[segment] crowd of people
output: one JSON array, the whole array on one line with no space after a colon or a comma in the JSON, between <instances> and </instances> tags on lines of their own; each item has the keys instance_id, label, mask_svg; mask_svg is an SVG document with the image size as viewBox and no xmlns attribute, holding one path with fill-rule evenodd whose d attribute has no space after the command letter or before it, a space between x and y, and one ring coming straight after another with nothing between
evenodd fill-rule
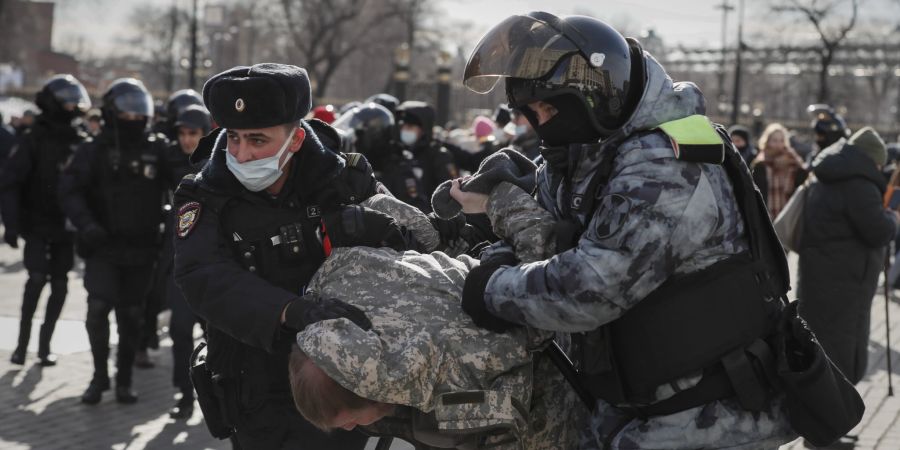
<instances>
[{"instance_id":1,"label":"crowd of people","mask_svg":"<svg viewBox=\"0 0 900 450\"><path fill-rule=\"evenodd\" d=\"M895 161L878 133L866 126L852 135L842 117L826 106L814 108L814 151L798 154L789 128L770 123L755 144L750 128L715 126L705 115L703 94L693 82L674 82L651 54L598 19L535 12L511 17L488 31L471 54L463 83L479 94L504 85L509 101L461 128L437 123L431 104L380 94L342 106L313 105L306 70L286 63L239 66L209 78L200 92L184 88L157 104L139 79L114 80L94 110L86 90L73 75L54 75L37 94L33 123L0 132L0 206L6 243L16 249L22 237L26 281L14 364L25 364L33 319L44 285L51 285L36 357L42 367L57 364L50 344L76 254L84 259L88 333L95 372L80 401L95 406L111 387L118 403L136 403L132 368L154 366L147 350L158 346L159 312L170 308L174 387L180 392L169 415L184 420L199 402L210 432L240 448L363 448L369 435L404 438L420 448L775 448L801 435L822 444L787 411L798 400L774 378L779 341L799 342L808 353L823 348L850 386L865 376L870 308L888 244L896 237L900 214L885 202ZM805 196L797 300L791 307L785 253L771 226L801 187ZM110 376L109 316L115 311L119 334L114 378ZM778 324L791 320L814 333L785 335ZM852 428L855 422L825 428L831 441ZM785 367L798 373L813 370L796 359ZM195 349L195 326L203 327L203 343Z\"/></svg>"}]
</instances>

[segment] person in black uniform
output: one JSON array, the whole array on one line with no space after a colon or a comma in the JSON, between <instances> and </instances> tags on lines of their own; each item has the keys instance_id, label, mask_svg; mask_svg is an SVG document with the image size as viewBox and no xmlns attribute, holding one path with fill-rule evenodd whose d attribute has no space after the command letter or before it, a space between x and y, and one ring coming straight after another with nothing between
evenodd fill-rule
<instances>
[{"instance_id":1,"label":"person in black uniform","mask_svg":"<svg viewBox=\"0 0 900 450\"><path fill-rule=\"evenodd\" d=\"M194 391L189 376L190 357L193 347L193 335L194 325L200 321L190 308L174 281L173 269L174 259L174 241L175 213L171 211L167 217L166 230L163 241L163 248L157 270L158 277L163 280L165 296L171 312L169 334L172 339L173 373L173 384L182 395L169 412L171 418L184 419L191 417L194 406ZM199 144L201 138L211 130L211 116L204 106L188 105L177 117L174 124L177 130L178 141L168 147L166 162L173 179L179 181L186 176L197 171L199 167L192 165L189 158ZM177 182L171 187L173 193L177 186Z\"/></svg>"},{"instance_id":2,"label":"person in black uniform","mask_svg":"<svg viewBox=\"0 0 900 450\"><path fill-rule=\"evenodd\" d=\"M393 137L395 124L394 117L388 109L375 103L367 103L348 112L339 118L332 126L346 133L353 150L364 155L372 166L377 180L395 197L406 203L414 206L426 213L431 212L430 200L422 184L421 175L424 171L409 151L394 144Z\"/></svg>"},{"instance_id":3,"label":"person in black uniform","mask_svg":"<svg viewBox=\"0 0 900 450\"><path fill-rule=\"evenodd\" d=\"M399 138L404 147L410 151L423 168L422 182L425 188L426 196L430 199L435 189L444 181L457 178L459 174L459 170L452 154L438 141L433 138L433 131L435 116L434 108L425 102L417 101L405 101L398 106L395 115L399 131Z\"/></svg>"},{"instance_id":4,"label":"person in black uniform","mask_svg":"<svg viewBox=\"0 0 900 450\"><path fill-rule=\"evenodd\" d=\"M32 326L32 319L45 284L49 281L51 291L48 299L44 321L40 329L38 355L42 366L56 365L56 356L50 352L50 341L67 294L67 274L74 264L73 236L65 228L65 218L57 201L57 190L60 169L70 156L74 148L88 137L72 124L74 119L84 114L91 106L87 91L73 75L61 74L50 78L36 96L36 104L42 109L33 127L26 131L0 174L0 201L5 229L4 239L12 248L17 248L19 233L25 238L23 262L29 274L24 289L20 326L17 346L10 359L15 365L24 363Z\"/></svg>"},{"instance_id":5,"label":"person in black uniform","mask_svg":"<svg viewBox=\"0 0 900 450\"><path fill-rule=\"evenodd\" d=\"M63 171L60 181L59 194L63 210L77 229L76 249L85 260L84 284L88 294L88 307L86 323L94 364L93 378L81 398L82 403L97 404L110 385L108 373L109 339L109 313L115 309L119 337L115 397L119 403L135 403L138 395L131 389L132 371L140 329L144 300L152 281L154 264L159 251L163 196L168 184L164 159L167 142L164 136L148 133L147 126L153 114L153 100L141 81L124 77L113 82L102 98L103 130L98 137L81 145Z\"/></svg>"},{"instance_id":6,"label":"person in black uniform","mask_svg":"<svg viewBox=\"0 0 900 450\"><path fill-rule=\"evenodd\" d=\"M208 426L215 437L230 437L236 448L362 449L367 437L356 432L323 433L304 420L293 404L288 377L288 356L296 331L320 320L345 317L366 330L371 325L361 310L342 302L305 292L305 286L332 247L355 245L405 247L406 243L392 218L355 204L375 194L376 181L364 157L336 153L341 141L336 129L318 120L302 120L311 108L310 84L305 69L276 63L234 67L209 79L203 87L203 98L215 122L225 128L205 137L191 159L210 157L198 175L184 178L176 193L175 279L190 307L207 323L208 351L204 361L210 375L204 380L193 379L195 385L217 384L215 396L197 396Z\"/></svg>"}]
</instances>

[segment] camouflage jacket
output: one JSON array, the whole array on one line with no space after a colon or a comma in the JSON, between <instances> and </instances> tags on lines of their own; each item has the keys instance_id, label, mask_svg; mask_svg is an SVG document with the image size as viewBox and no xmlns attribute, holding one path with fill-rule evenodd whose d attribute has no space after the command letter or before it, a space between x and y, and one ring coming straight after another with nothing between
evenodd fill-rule
<instances>
[{"instance_id":1,"label":"camouflage jacket","mask_svg":"<svg viewBox=\"0 0 900 450\"><path fill-rule=\"evenodd\" d=\"M439 431L455 434L476 433L490 430L502 432L492 442L510 441L504 448L545 449L572 448L577 440L577 428L587 413L557 370L536 354L553 334L523 327L504 334L494 333L478 328L461 309L460 300L466 275L479 261L464 255L454 258L440 252L425 254L409 251L403 253L383 248L336 248L310 281L309 289L325 296L345 300L363 309L372 321L373 330L365 332L345 319L331 320L311 325L296 336L299 347L335 381L361 396L380 402L409 406L425 413L433 413ZM398 203L375 199L362 204L394 216L401 225L408 226L422 213L409 210L397 211ZM534 255L532 243L547 247L542 241L530 238L540 226L532 221L530 226L515 226L522 235L517 241L524 255ZM507 189L518 189L520 194L531 201L531 210L522 209L507 217L512 221L541 214L541 208L522 190L510 184Z\"/></svg>"},{"instance_id":2,"label":"camouflage jacket","mask_svg":"<svg viewBox=\"0 0 900 450\"><path fill-rule=\"evenodd\" d=\"M484 296L488 309L502 318L541 329L572 333L593 330L621 316L670 277L695 272L748 248L743 222L724 168L718 165L691 163L676 160L670 139L657 128L662 123L705 112L704 98L693 83L674 83L652 57L646 53L646 87L636 112L620 130L601 143L569 147L570 196L565 195L563 176L546 164L539 169L537 200L554 218L574 220L585 230L573 249L530 263L499 269L490 279ZM744 411L731 401L719 401L669 416L630 421L617 409L599 400L589 428L582 438L582 447L633 448L716 448L745 445L774 447L793 438L779 402L773 402L770 411L757 415ZM599 193L587 192L588 185L606 152L617 152L610 178ZM594 211L580 211L573 199L597 194ZM699 374L673 383L680 388L692 387L700 378ZM657 399L667 398L675 392L670 384L657 389ZM488 215L494 218L503 202L488 203Z\"/></svg>"}]
</instances>

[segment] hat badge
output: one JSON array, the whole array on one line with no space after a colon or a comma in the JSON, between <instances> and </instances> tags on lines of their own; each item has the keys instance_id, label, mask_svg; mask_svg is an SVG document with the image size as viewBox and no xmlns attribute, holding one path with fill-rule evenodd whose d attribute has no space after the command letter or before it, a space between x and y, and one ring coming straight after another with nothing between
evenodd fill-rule
<instances>
[{"instance_id":1,"label":"hat badge","mask_svg":"<svg viewBox=\"0 0 900 450\"><path fill-rule=\"evenodd\" d=\"M245 103L243 99L242 98L238 98L235 102L235 107L236 111L241 112L245 109Z\"/></svg>"}]
</instances>

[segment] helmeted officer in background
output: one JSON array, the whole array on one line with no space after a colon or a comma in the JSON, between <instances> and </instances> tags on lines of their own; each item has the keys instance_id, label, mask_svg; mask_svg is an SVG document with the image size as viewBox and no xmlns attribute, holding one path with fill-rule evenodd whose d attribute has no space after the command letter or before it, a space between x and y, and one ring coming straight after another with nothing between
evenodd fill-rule
<instances>
[{"instance_id":1,"label":"helmeted officer in background","mask_svg":"<svg viewBox=\"0 0 900 450\"><path fill-rule=\"evenodd\" d=\"M85 88L73 75L61 74L50 78L36 96L36 104L42 109L33 126L24 134L0 174L0 202L5 228L4 240L16 249L19 234L25 238L24 263L28 276L24 290L18 341L17 346L11 357L11 363L20 364L24 363L32 326L32 319L45 284L50 283L50 290L43 324L40 329L38 355L41 365L50 366L56 364L56 357L50 351L50 341L67 294L67 274L74 264L73 236L65 227L65 217L56 199L60 170L73 152L87 137L73 122L90 108L91 103Z\"/></svg>"},{"instance_id":2,"label":"helmeted officer in background","mask_svg":"<svg viewBox=\"0 0 900 450\"><path fill-rule=\"evenodd\" d=\"M168 214L160 259L157 268L157 282L171 311L169 334L172 340L173 371L172 376L173 384L179 391L181 395L169 413L172 418L185 419L191 416L194 406L194 390L189 377L189 364L194 341L193 335L194 325L200 321L198 316L191 310L179 289L175 285L173 272L174 260L174 244L176 221L176 214L173 208ZM190 105L183 109L174 122L178 141L167 147L166 164L174 182L170 187L170 194L174 193L178 182L186 176L198 172L201 166L190 163L190 156L198 146L201 138L210 132L211 126L211 116L204 106ZM175 201L170 197L170 205Z\"/></svg>"},{"instance_id":3,"label":"helmeted officer in background","mask_svg":"<svg viewBox=\"0 0 900 450\"><path fill-rule=\"evenodd\" d=\"M167 142L164 136L147 132L153 113L153 100L142 82L131 77L114 80L102 98L103 129L99 136L81 145L63 171L60 180L59 195L62 208L77 230L76 250L85 260L84 284L88 294L88 309L86 323L94 364L93 378L80 400L87 404L96 404L101 400L102 392L110 388L108 369L109 345L109 313L115 310L119 336L115 396L119 403L135 403L138 395L131 389L133 365L140 332L144 300L150 287L160 244L160 227L163 220L162 200L169 183L164 161Z\"/></svg>"},{"instance_id":4,"label":"helmeted officer in background","mask_svg":"<svg viewBox=\"0 0 900 450\"><path fill-rule=\"evenodd\" d=\"M459 176L459 170L452 154L438 141L433 137L433 130L435 119L435 110L431 105L420 101L405 101L398 106L395 113L399 139L404 148L412 152L413 156L423 168L422 181L425 191L426 197L430 198L437 186L445 181Z\"/></svg>"},{"instance_id":5,"label":"helmeted officer in background","mask_svg":"<svg viewBox=\"0 0 900 450\"><path fill-rule=\"evenodd\" d=\"M217 396L198 398L213 436L230 438L240 448L362 449L367 438L353 431L326 435L304 420L293 405L287 374L287 359L295 332L316 321L345 316L364 329L369 326L367 317L354 306L305 292L305 286L332 247L359 244L378 246L389 241L400 247L398 226L389 217L354 204L375 194L376 183L370 167L362 155L342 155L333 150L341 144L337 130L318 120L303 120L311 107L310 85L305 69L281 63L234 67L207 80L202 94L215 122L225 128L205 138L192 158L209 156L209 160L197 175L183 180L176 194L177 212L175 278L190 307L207 322L208 344L207 366L212 375L198 382L216 384ZM206 413L214 409L223 412L214 416Z\"/></svg>"},{"instance_id":6,"label":"helmeted officer in background","mask_svg":"<svg viewBox=\"0 0 900 450\"><path fill-rule=\"evenodd\" d=\"M350 145L353 151L363 154L372 166L375 176L393 196L408 204L415 206L426 213L431 211L430 197L426 193L421 178L424 171L411 152L396 145L394 140L395 122L392 113L386 108L375 103L367 103L349 111L333 124L334 127L348 134Z\"/></svg>"},{"instance_id":7,"label":"helmeted officer in background","mask_svg":"<svg viewBox=\"0 0 900 450\"><path fill-rule=\"evenodd\" d=\"M164 134L171 142L177 140L177 127L175 123L182 112L188 107L192 105L204 106L202 98L198 92L192 89L181 89L171 94L168 98L165 104L165 118L153 127L154 131Z\"/></svg>"},{"instance_id":8,"label":"helmeted officer in background","mask_svg":"<svg viewBox=\"0 0 900 450\"><path fill-rule=\"evenodd\" d=\"M573 335L579 380L595 400L592 422L582 435L582 448L774 448L793 439L779 396L773 396L749 361L747 348L772 333L779 310L789 282L784 256L750 176L723 129L714 128L704 114L704 98L693 83L674 83L655 59L600 20L582 16L557 17L542 11L508 18L485 34L469 58L464 83L475 92L489 92L502 77L511 106L523 112L544 142L541 152L546 162L537 172L537 200L556 218L557 255L528 265L483 264L468 274L463 294L463 309L480 325L500 332L517 323ZM460 191L457 184L452 195L472 213L485 209L484 199L477 194ZM746 375L748 383L730 386L725 372Z\"/></svg>"},{"instance_id":9,"label":"helmeted officer in background","mask_svg":"<svg viewBox=\"0 0 900 450\"><path fill-rule=\"evenodd\" d=\"M393 116L396 112L396 110L400 103L400 102L395 96L385 93L379 93L371 96L365 100L362 104L374 103L381 106L385 107Z\"/></svg>"}]
</instances>

